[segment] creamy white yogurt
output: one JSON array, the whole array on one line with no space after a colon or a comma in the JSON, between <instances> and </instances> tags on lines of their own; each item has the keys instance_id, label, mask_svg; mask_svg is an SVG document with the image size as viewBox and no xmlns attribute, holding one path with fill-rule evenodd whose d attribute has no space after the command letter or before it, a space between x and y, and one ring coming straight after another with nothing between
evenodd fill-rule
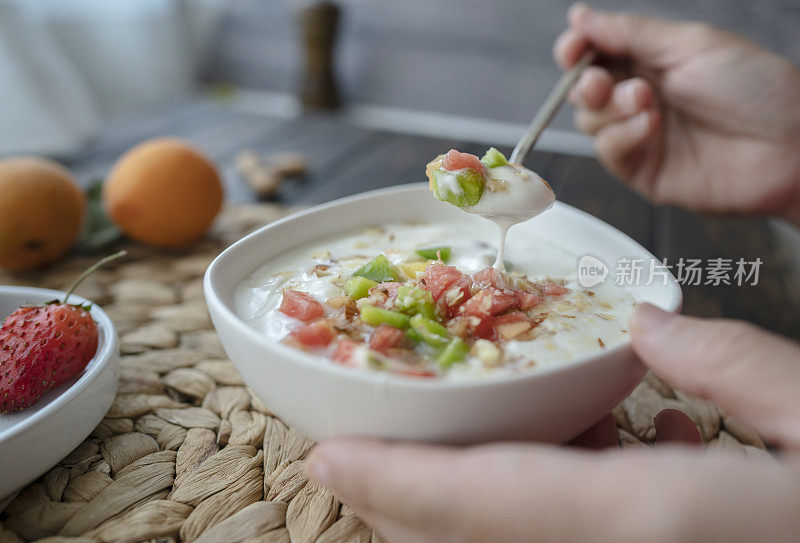
<instances>
[{"instance_id":1,"label":"creamy white yogurt","mask_svg":"<svg viewBox=\"0 0 800 543\"><path fill-rule=\"evenodd\" d=\"M352 273L377 254L384 253L395 266L419 259L414 254L414 249L445 245L453 247L449 263L465 273L473 273L491 265L497 251L496 238L479 224L462 221L427 224L393 224L318 241L289 251L259 267L235 291L235 303L238 314L250 325L274 341L281 341L298 322L277 311L285 288L308 292L321 302L344 295L343 285ZM627 321L636 303L630 293L611 284L601 285L589 290L582 289L574 279L578 257L541 238L511 231L508 237L509 262L512 273L524 273L531 281L564 280L571 292L555 298L547 297L534 311L549 314L537 328L535 337L529 341L503 341L504 361L496 367L473 355L451 367L444 378L471 378L519 371L527 368L554 365L612 346L627 338Z\"/></svg>"},{"instance_id":2,"label":"creamy white yogurt","mask_svg":"<svg viewBox=\"0 0 800 543\"><path fill-rule=\"evenodd\" d=\"M505 242L507 231L514 225L525 221L538 215L551 207L556 199L554 193L546 181L533 171L520 165L510 164L486 169L487 175L485 190L476 205L461 207L463 211L481 216L495 223L499 230L498 252L494 264L495 268L505 272L504 262ZM453 193L460 194L462 190L457 180L456 173L440 173L437 178L437 183Z\"/></svg>"},{"instance_id":3,"label":"creamy white yogurt","mask_svg":"<svg viewBox=\"0 0 800 543\"><path fill-rule=\"evenodd\" d=\"M464 211L492 219L498 219L515 224L529 219L538 215L552 206L555 200L554 193L546 181L533 171L519 165L509 164L487 169L489 174L483 194L476 205L462 208Z\"/></svg>"}]
</instances>

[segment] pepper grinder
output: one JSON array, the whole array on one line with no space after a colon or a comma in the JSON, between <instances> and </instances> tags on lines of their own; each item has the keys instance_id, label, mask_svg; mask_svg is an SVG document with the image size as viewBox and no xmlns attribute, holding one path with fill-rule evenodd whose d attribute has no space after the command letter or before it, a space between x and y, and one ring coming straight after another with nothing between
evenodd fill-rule
<instances>
[{"instance_id":1,"label":"pepper grinder","mask_svg":"<svg viewBox=\"0 0 800 543\"><path fill-rule=\"evenodd\" d=\"M334 110L340 105L340 98L334 74L334 48L337 35L340 9L336 4L326 1L314 2L300 12L300 22L305 51L305 69L301 94L301 102L306 110Z\"/></svg>"}]
</instances>

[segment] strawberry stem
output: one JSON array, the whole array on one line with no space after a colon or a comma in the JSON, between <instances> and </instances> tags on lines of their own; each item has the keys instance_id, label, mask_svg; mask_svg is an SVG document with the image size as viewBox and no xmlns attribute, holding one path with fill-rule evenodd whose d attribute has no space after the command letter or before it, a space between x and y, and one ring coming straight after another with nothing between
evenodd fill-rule
<instances>
[{"instance_id":1,"label":"strawberry stem","mask_svg":"<svg viewBox=\"0 0 800 543\"><path fill-rule=\"evenodd\" d=\"M100 267L111 261L112 261L127 255L127 251L123 250L101 259L86 270L75 280L69 288L65 296L63 304L66 304L70 296L79 285L90 275Z\"/></svg>"}]
</instances>

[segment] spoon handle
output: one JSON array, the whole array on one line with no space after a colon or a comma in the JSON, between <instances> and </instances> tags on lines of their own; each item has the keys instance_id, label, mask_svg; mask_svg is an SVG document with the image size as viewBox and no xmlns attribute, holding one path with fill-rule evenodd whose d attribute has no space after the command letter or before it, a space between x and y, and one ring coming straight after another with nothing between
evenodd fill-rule
<instances>
[{"instance_id":1,"label":"spoon handle","mask_svg":"<svg viewBox=\"0 0 800 543\"><path fill-rule=\"evenodd\" d=\"M585 68L591 64L595 57L594 51L588 49L573 67L562 75L534 117L526 131L512 152L509 162L521 165L524 160L544 130L549 124L566 98L570 89L580 76Z\"/></svg>"}]
</instances>

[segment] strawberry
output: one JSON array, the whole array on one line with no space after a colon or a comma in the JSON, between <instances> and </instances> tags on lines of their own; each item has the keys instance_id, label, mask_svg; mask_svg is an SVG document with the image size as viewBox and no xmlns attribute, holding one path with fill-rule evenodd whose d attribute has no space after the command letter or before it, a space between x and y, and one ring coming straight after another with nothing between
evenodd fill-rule
<instances>
[{"instance_id":1,"label":"strawberry","mask_svg":"<svg viewBox=\"0 0 800 543\"><path fill-rule=\"evenodd\" d=\"M82 371L94 356L98 345L98 329L89 312L90 306L71 305L66 302L77 285L100 265L126 254L121 252L101 260L81 275L68 291L63 302L56 300L39 307L20 307L5 320L0 328L0 413L24 409L34 404L49 390L67 381Z\"/></svg>"}]
</instances>

